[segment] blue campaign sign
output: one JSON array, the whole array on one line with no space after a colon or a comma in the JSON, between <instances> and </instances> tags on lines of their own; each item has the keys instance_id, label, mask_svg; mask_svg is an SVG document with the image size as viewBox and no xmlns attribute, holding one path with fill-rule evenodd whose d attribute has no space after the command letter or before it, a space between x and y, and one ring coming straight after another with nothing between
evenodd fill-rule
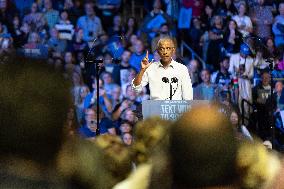
<instances>
[{"instance_id":1,"label":"blue campaign sign","mask_svg":"<svg viewBox=\"0 0 284 189\"><path fill-rule=\"evenodd\" d=\"M209 102L210 101L202 100L193 100L189 101L183 100L148 100L142 102L142 109L143 119L153 116L159 116L163 119L170 120L175 120L185 112L192 108L192 107L197 106L203 104L208 104Z\"/></svg>"}]
</instances>

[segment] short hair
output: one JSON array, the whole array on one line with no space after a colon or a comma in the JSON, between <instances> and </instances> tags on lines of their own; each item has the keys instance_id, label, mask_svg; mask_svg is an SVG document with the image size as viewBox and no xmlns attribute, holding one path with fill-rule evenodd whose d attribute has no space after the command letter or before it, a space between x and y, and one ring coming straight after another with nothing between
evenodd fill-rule
<instances>
[{"instance_id":1,"label":"short hair","mask_svg":"<svg viewBox=\"0 0 284 189\"><path fill-rule=\"evenodd\" d=\"M167 120L164 120L159 117L151 117L139 122L135 125L135 129L134 133L135 141L133 145L133 151L135 158L134 156L135 161L139 164L148 161L155 149L157 149L163 140L168 136L168 132L171 122Z\"/></svg>"},{"instance_id":2,"label":"short hair","mask_svg":"<svg viewBox=\"0 0 284 189\"><path fill-rule=\"evenodd\" d=\"M270 71L265 70L261 72L261 77L265 74L272 75L268 72Z\"/></svg>"},{"instance_id":3,"label":"short hair","mask_svg":"<svg viewBox=\"0 0 284 189\"><path fill-rule=\"evenodd\" d=\"M126 178L130 172L132 167L131 160L130 152L129 150L118 136L110 135L107 134L98 136L94 139L90 140L82 140L78 138L72 138L65 143L63 147L58 156L58 168L60 175L72 183L72 185L81 188L97 188L101 189L112 188L116 184Z\"/></svg>"},{"instance_id":4,"label":"short hair","mask_svg":"<svg viewBox=\"0 0 284 189\"><path fill-rule=\"evenodd\" d=\"M37 161L40 163L47 164L53 160L61 145L63 136L64 126L66 123L68 110L72 107L70 89L70 83L64 79L63 74L55 70L51 67L38 60L20 57L13 55L5 63L0 65L0 84L1 88L0 99L0 115L1 119L0 124L1 129L0 136L0 156L10 155Z\"/></svg>"},{"instance_id":5,"label":"short hair","mask_svg":"<svg viewBox=\"0 0 284 189\"><path fill-rule=\"evenodd\" d=\"M120 124L120 126L123 124L127 124L131 126L132 128L133 126L133 124L127 120L125 120L123 119Z\"/></svg>"},{"instance_id":6,"label":"short hair","mask_svg":"<svg viewBox=\"0 0 284 189\"><path fill-rule=\"evenodd\" d=\"M215 23L215 20L218 18L222 19L221 20L222 25L224 21L222 17L218 15L216 15L212 17L210 23L211 27L213 27Z\"/></svg>"},{"instance_id":7,"label":"short hair","mask_svg":"<svg viewBox=\"0 0 284 189\"><path fill-rule=\"evenodd\" d=\"M230 60L230 57L226 56L222 56L224 57L220 58L220 63L222 63L226 60Z\"/></svg>"},{"instance_id":8,"label":"short hair","mask_svg":"<svg viewBox=\"0 0 284 189\"><path fill-rule=\"evenodd\" d=\"M202 69L200 72L200 76L202 75L202 71L203 73L204 71L210 74L208 75L211 75L211 73L209 69L205 68L206 69Z\"/></svg>"},{"instance_id":9,"label":"short hair","mask_svg":"<svg viewBox=\"0 0 284 189\"><path fill-rule=\"evenodd\" d=\"M221 112L217 106L207 104L194 107L189 111L182 115L173 125L170 132L170 154L172 161L173 180L178 187L185 188L192 188L214 186L225 186L234 182L237 177L237 171L235 168L237 149L237 142L234 136L233 128L228 118Z\"/></svg>"},{"instance_id":10,"label":"short hair","mask_svg":"<svg viewBox=\"0 0 284 189\"><path fill-rule=\"evenodd\" d=\"M117 182L121 181L121 180L125 179L130 172L132 167L131 161L130 152L124 144L120 137L108 134L104 134L106 135L101 135L96 138L95 141L95 145L102 151L103 155L103 160L104 161L100 162L107 171L111 173L112 177L117 180ZM118 147L120 148L119 153L117 153Z\"/></svg>"},{"instance_id":11,"label":"short hair","mask_svg":"<svg viewBox=\"0 0 284 189\"><path fill-rule=\"evenodd\" d=\"M176 48L175 45L174 41L172 37L166 36L167 37L163 37L158 40L157 45L157 49L159 47L162 42L167 41L171 41L174 47L175 48Z\"/></svg>"},{"instance_id":12,"label":"short hair","mask_svg":"<svg viewBox=\"0 0 284 189\"><path fill-rule=\"evenodd\" d=\"M274 87L276 87L276 84L279 83L283 85L283 81L279 80L275 82Z\"/></svg>"}]
</instances>

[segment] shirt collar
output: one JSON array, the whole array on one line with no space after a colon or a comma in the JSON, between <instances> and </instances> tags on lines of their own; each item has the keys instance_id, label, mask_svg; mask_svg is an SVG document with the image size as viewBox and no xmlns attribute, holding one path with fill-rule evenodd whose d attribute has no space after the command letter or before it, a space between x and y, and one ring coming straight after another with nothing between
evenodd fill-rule
<instances>
[{"instance_id":1,"label":"shirt collar","mask_svg":"<svg viewBox=\"0 0 284 189\"><path fill-rule=\"evenodd\" d=\"M170 65L169 63L169 67L174 68L175 68L175 64L174 66L175 62L172 58ZM158 65L159 67L163 67L162 63L160 62L162 61L158 61Z\"/></svg>"}]
</instances>

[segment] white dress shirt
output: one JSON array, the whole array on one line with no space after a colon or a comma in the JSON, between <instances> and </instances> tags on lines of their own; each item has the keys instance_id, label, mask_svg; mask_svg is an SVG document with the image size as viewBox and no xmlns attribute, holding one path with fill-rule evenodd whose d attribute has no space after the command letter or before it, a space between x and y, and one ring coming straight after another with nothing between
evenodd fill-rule
<instances>
[{"instance_id":1,"label":"white dress shirt","mask_svg":"<svg viewBox=\"0 0 284 189\"><path fill-rule=\"evenodd\" d=\"M193 100L193 93L191 80L186 66L177 62L172 60L170 64L167 68L164 68L160 61L152 63L146 70L143 75L142 80L140 85L136 86L133 84L134 78L132 81L132 87L137 93L141 92L143 87L149 84L150 94L150 100L170 100L170 84L172 78L177 78L177 82L175 83L172 82L172 95L173 93L172 100ZM162 81L163 76L169 79L169 84Z\"/></svg>"},{"instance_id":2,"label":"white dress shirt","mask_svg":"<svg viewBox=\"0 0 284 189\"><path fill-rule=\"evenodd\" d=\"M239 52L235 54L232 54L230 58L230 62L229 71L232 75L236 75L236 71L237 72L239 71L239 67L241 64L245 64L245 72L242 74L248 76L249 79L251 79L253 78L254 70L254 60L250 57L249 56L245 58L241 57Z\"/></svg>"}]
</instances>

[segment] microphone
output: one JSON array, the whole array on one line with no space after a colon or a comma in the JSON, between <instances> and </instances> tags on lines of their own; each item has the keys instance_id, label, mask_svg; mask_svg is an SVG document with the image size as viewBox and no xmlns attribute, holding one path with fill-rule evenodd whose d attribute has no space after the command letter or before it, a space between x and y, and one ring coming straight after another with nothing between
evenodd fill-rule
<instances>
[{"instance_id":1,"label":"microphone","mask_svg":"<svg viewBox=\"0 0 284 189\"><path fill-rule=\"evenodd\" d=\"M93 40L87 55L87 58L93 49L95 44L95 43L97 39L97 38L97 37L93 39L95 40Z\"/></svg>"},{"instance_id":2,"label":"microphone","mask_svg":"<svg viewBox=\"0 0 284 189\"><path fill-rule=\"evenodd\" d=\"M99 63L103 63L103 60L90 60L90 56L92 51L93 51L95 46L94 46L97 39L97 36L92 42L92 43L86 57L85 58L85 62L98 64Z\"/></svg>"},{"instance_id":3,"label":"microphone","mask_svg":"<svg viewBox=\"0 0 284 189\"><path fill-rule=\"evenodd\" d=\"M179 80L175 77L174 77L172 78L171 79L171 83L177 83L178 81Z\"/></svg>"},{"instance_id":4,"label":"microphone","mask_svg":"<svg viewBox=\"0 0 284 189\"><path fill-rule=\"evenodd\" d=\"M164 77L162 78L162 82L167 83L171 84L170 85L170 97L169 97L165 100L169 99L172 100L172 98L176 92L178 87L178 78L174 77L171 78L171 82L169 79L170 78ZM174 83L177 83L177 86L174 90L172 84Z\"/></svg>"},{"instance_id":5,"label":"microphone","mask_svg":"<svg viewBox=\"0 0 284 189\"><path fill-rule=\"evenodd\" d=\"M163 77L162 80L164 83L169 83L169 79L167 77Z\"/></svg>"}]
</instances>

